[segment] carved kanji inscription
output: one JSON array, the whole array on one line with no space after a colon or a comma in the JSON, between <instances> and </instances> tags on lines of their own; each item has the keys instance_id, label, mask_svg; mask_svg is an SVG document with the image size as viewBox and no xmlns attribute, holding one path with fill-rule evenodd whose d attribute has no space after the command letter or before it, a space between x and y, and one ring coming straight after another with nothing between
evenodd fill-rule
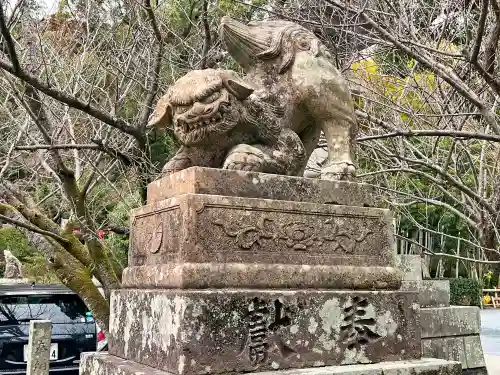
<instances>
[{"instance_id":1,"label":"carved kanji inscription","mask_svg":"<svg viewBox=\"0 0 500 375\"><path fill-rule=\"evenodd\" d=\"M297 352L293 348L283 342L280 336L280 330L291 325L290 310L278 299L275 300L273 306L269 306L267 302L258 298L256 296L248 306L248 332L240 355L245 356L253 366L258 366L267 362L270 351L278 352L284 359Z\"/></svg>"},{"instance_id":2,"label":"carved kanji inscription","mask_svg":"<svg viewBox=\"0 0 500 375\"><path fill-rule=\"evenodd\" d=\"M356 296L352 298L352 302L348 307L344 308L345 317L341 327L343 343L346 344L348 349L358 349L362 346L367 345L381 338L381 336L374 331L376 324L375 318L367 317L367 312L368 302L366 298Z\"/></svg>"}]
</instances>

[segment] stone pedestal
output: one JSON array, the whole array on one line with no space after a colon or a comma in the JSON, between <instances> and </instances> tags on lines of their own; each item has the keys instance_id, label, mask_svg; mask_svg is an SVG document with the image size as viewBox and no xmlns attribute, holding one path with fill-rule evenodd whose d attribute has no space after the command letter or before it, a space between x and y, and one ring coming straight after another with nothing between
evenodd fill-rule
<instances>
[{"instance_id":1,"label":"stone pedestal","mask_svg":"<svg viewBox=\"0 0 500 375\"><path fill-rule=\"evenodd\" d=\"M365 289L397 289L401 283L401 271L396 267L393 249L393 236L392 217L389 211L384 209L320 204L291 201L195 194L190 193L153 203L134 211L130 238L129 267L124 273L123 282L126 287L188 287L193 288L216 287L315 287Z\"/></svg>"},{"instance_id":2,"label":"stone pedestal","mask_svg":"<svg viewBox=\"0 0 500 375\"><path fill-rule=\"evenodd\" d=\"M82 375L134 372L183 375L255 372L259 371L305 373L357 374L361 375L410 373L433 375L458 375L456 362L421 359L421 330L417 290L402 291L402 273L396 262L391 214L387 209L376 208L369 187L360 184L201 168L191 168L149 184L148 205L133 212L131 223L130 267L123 273L123 289L112 292L110 322L109 355L87 356L82 363Z\"/></svg>"}]
</instances>

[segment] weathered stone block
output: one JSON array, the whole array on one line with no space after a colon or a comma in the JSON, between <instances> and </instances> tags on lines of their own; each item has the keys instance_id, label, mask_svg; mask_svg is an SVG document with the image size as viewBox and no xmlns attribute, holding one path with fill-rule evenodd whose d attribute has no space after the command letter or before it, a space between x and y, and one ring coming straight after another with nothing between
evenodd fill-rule
<instances>
[{"instance_id":1,"label":"weathered stone block","mask_svg":"<svg viewBox=\"0 0 500 375\"><path fill-rule=\"evenodd\" d=\"M481 368L486 366L481 343L480 336L478 335L476 336L466 336L463 338L464 342L464 346L466 355L467 368Z\"/></svg>"},{"instance_id":2,"label":"weathered stone block","mask_svg":"<svg viewBox=\"0 0 500 375\"><path fill-rule=\"evenodd\" d=\"M448 280L421 280L417 281L402 281L401 290L415 291L419 291L419 302L421 307L447 307L450 303L450 288Z\"/></svg>"},{"instance_id":3,"label":"weathered stone block","mask_svg":"<svg viewBox=\"0 0 500 375\"><path fill-rule=\"evenodd\" d=\"M422 280L418 281L417 280L409 281L407 280L403 280L401 284L401 290L408 291L412 291L419 292L422 287Z\"/></svg>"},{"instance_id":4,"label":"weathered stone block","mask_svg":"<svg viewBox=\"0 0 500 375\"><path fill-rule=\"evenodd\" d=\"M388 364L384 363L382 370L383 375L460 375L462 374L460 362L448 361L432 358L423 358L418 361L410 361L403 365L396 363Z\"/></svg>"},{"instance_id":5,"label":"weathered stone block","mask_svg":"<svg viewBox=\"0 0 500 375\"><path fill-rule=\"evenodd\" d=\"M403 276L403 281L418 281L422 280L422 276L421 259L420 255L398 255L397 259L399 268L402 270Z\"/></svg>"},{"instance_id":6,"label":"weathered stone block","mask_svg":"<svg viewBox=\"0 0 500 375\"><path fill-rule=\"evenodd\" d=\"M334 181L252 172L219 169L196 167L192 167L156 180L148 185L147 196L148 204L185 194L203 194L279 200L308 202L328 204L374 207L373 193L375 188L366 184L343 181Z\"/></svg>"},{"instance_id":7,"label":"weathered stone block","mask_svg":"<svg viewBox=\"0 0 500 375\"><path fill-rule=\"evenodd\" d=\"M49 373L50 354L51 334L52 324L50 320L31 320L30 325L28 347L28 356L26 372L27 375L45 375Z\"/></svg>"},{"instance_id":8,"label":"weathered stone block","mask_svg":"<svg viewBox=\"0 0 500 375\"><path fill-rule=\"evenodd\" d=\"M176 263L254 263L277 264L371 266L395 266L392 218L390 211L384 209L328 205L309 203L247 198L188 194L161 201L134 210L131 228L130 266Z\"/></svg>"},{"instance_id":9,"label":"weathered stone block","mask_svg":"<svg viewBox=\"0 0 500 375\"><path fill-rule=\"evenodd\" d=\"M261 372L254 373L257 375L462 375L460 363L436 359L425 358L418 360L405 361L397 362L384 362L376 364L332 366ZM128 360L105 354L86 353L82 355L80 375L136 375L140 374L151 375L170 375L170 373L159 370Z\"/></svg>"},{"instance_id":10,"label":"weathered stone block","mask_svg":"<svg viewBox=\"0 0 500 375\"><path fill-rule=\"evenodd\" d=\"M421 287L419 291L419 300L421 307L448 307L450 304L450 285L448 280L421 280Z\"/></svg>"},{"instance_id":11,"label":"weathered stone block","mask_svg":"<svg viewBox=\"0 0 500 375\"><path fill-rule=\"evenodd\" d=\"M106 353L87 352L81 354L80 363L80 370L79 375L137 375L141 374L146 375L171 375L169 373L125 359L110 355Z\"/></svg>"},{"instance_id":12,"label":"weathered stone block","mask_svg":"<svg viewBox=\"0 0 500 375\"><path fill-rule=\"evenodd\" d=\"M209 373L238 372L331 365L365 363L420 358L420 336L418 307L416 293L406 292L375 292L299 290L244 290L232 289L203 291L161 290L132 290L113 291L111 302L109 353L114 355L132 360L180 375Z\"/></svg>"},{"instance_id":13,"label":"weathered stone block","mask_svg":"<svg viewBox=\"0 0 500 375\"><path fill-rule=\"evenodd\" d=\"M450 307L428 308L424 308L420 309L422 333L422 338L444 337L453 336L475 335L480 333L480 311L478 307L468 306L448 306Z\"/></svg>"},{"instance_id":14,"label":"weathered stone block","mask_svg":"<svg viewBox=\"0 0 500 375\"><path fill-rule=\"evenodd\" d=\"M126 288L170 288L193 289L216 288L310 288L345 289L372 290L377 289L387 289L397 290L401 282L400 274L396 268L390 267L331 266L317 265L266 264L256 263L252 264L236 263L188 263L178 264L174 263L154 266L147 265L125 268L122 277L122 286Z\"/></svg>"},{"instance_id":15,"label":"weathered stone block","mask_svg":"<svg viewBox=\"0 0 500 375\"><path fill-rule=\"evenodd\" d=\"M458 336L456 337L432 338L422 339L422 357L437 358L456 361L460 362L463 369L467 368L467 362L465 350L463 337Z\"/></svg>"},{"instance_id":16,"label":"weathered stone block","mask_svg":"<svg viewBox=\"0 0 500 375\"><path fill-rule=\"evenodd\" d=\"M422 355L425 357L432 357L461 362L463 369L469 369L486 367L479 335L476 336L461 336L438 338L422 339Z\"/></svg>"}]
</instances>

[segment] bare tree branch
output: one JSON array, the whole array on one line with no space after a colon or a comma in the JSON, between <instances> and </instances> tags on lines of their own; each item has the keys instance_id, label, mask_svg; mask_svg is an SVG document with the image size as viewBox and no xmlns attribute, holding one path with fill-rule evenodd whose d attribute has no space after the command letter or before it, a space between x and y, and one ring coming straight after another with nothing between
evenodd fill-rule
<instances>
[{"instance_id":1,"label":"bare tree branch","mask_svg":"<svg viewBox=\"0 0 500 375\"><path fill-rule=\"evenodd\" d=\"M397 131L390 133L371 136L361 137L356 139L357 142L362 142L379 139L384 139L398 137L416 137L420 136L429 137L438 137L442 136L454 138L459 139L472 139L485 140L495 142L500 142L500 136L496 135L491 135L474 132L447 130L397 130Z\"/></svg>"},{"instance_id":2,"label":"bare tree branch","mask_svg":"<svg viewBox=\"0 0 500 375\"><path fill-rule=\"evenodd\" d=\"M495 74L496 55L498 47L498 41L500 38L500 7L497 0L491 0L492 7L495 18L495 23L485 47L484 58L484 66L486 71L492 76Z\"/></svg>"},{"instance_id":3,"label":"bare tree branch","mask_svg":"<svg viewBox=\"0 0 500 375\"><path fill-rule=\"evenodd\" d=\"M14 147L15 150L27 150L31 151L36 150L57 150L78 149L99 149L99 145L95 144L56 144L52 145L40 144L36 144L34 145L23 145Z\"/></svg>"},{"instance_id":4,"label":"bare tree branch","mask_svg":"<svg viewBox=\"0 0 500 375\"><path fill-rule=\"evenodd\" d=\"M496 116L474 92L454 73L452 69L448 68L420 50L409 48L401 42L390 32L381 26L373 19L367 15L365 10L353 8L345 4L339 0L324 0L333 6L360 16L387 41L391 42L394 46L403 51L430 70L439 76L451 86L459 93L477 107L484 117L485 120L490 124L497 134L500 134L500 126L497 121Z\"/></svg>"},{"instance_id":5,"label":"bare tree branch","mask_svg":"<svg viewBox=\"0 0 500 375\"><path fill-rule=\"evenodd\" d=\"M14 219L0 213L0 221L2 221L13 224L13 225L27 229L32 232L36 233L53 238L58 242L64 244L68 244L69 241L62 237L49 231L44 230L30 224L25 223L21 221ZM0 203L0 211L3 212L6 210L5 205Z\"/></svg>"},{"instance_id":6,"label":"bare tree branch","mask_svg":"<svg viewBox=\"0 0 500 375\"><path fill-rule=\"evenodd\" d=\"M210 49L211 43L211 33L209 24L208 19L208 0L203 1L202 19L204 34L204 40L203 45L202 58L200 62L200 69L204 69L207 67L207 63L208 53Z\"/></svg>"},{"instance_id":7,"label":"bare tree branch","mask_svg":"<svg viewBox=\"0 0 500 375\"><path fill-rule=\"evenodd\" d=\"M141 115L139 117L139 126L142 130L146 127L150 115L151 115L153 108L153 101L158 91L160 75L164 50L164 39L160 30L153 10L151 6L151 0L144 0L144 7L146 10L150 24L156 38L157 52L153 63L154 67L153 71L151 75L146 97L144 101Z\"/></svg>"},{"instance_id":8,"label":"bare tree branch","mask_svg":"<svg viewBox=\"0 0 500 375\"><path fill-rule=\"evenodd\" d=\"M13 40L7 25L3 11L3 7L0 5L0 31L6 45L7 50L12 64L12 68L14 72L21 72L21 67L18 58Z\"/></svg>"},{"instance_id":9,"label":"bare tree branch","mask_svg":"<svg viewBox=\"0 0 500 375\"><path fill-rule=\"evenodd\" d=\"M471 57L471 61L473 64L477 62L485 30L486 19L487 17L489 5L489 0L481 0L481 11L475 42L472 51Z\"/></svg>"},{"instance_id":10,"label":"bare tree branch","mask_svg":"<svg viewBox=\"0 0 500 375\"><path fill-rule=\"evenodd\" d=\"M463 257L452 254L439 252L435 252L423 245L417 242L412 239L396 234L395 236L399 238L409 242L423 249L424 250L424 254L429 255L449 258L454 259L458 259L475 263L486 264L500 264L500 261L496 261L480 260L472 258ZM491 250L496 252L496 250L491 249Z\"/></svg>"},{"instance_id":11,"label":"bare tree branch","mask_svg":"<svg viewBox=\"0 0 500 375\"><path fill-rule=\"evenodd\" d=\"M0 60L0 68L31 85L45 94L69 106L69 107L77 109L92 116L101 121L119 130L134 137L139 140L142 140L144 136L138 129L129 125L121 119L113 117L101 110L96 108L89 103L84 103L73 96L57 89L55 89L43 83L38 79L28 74L20 69L17 70L12 66Z\"/></svg>"}]
</instances>

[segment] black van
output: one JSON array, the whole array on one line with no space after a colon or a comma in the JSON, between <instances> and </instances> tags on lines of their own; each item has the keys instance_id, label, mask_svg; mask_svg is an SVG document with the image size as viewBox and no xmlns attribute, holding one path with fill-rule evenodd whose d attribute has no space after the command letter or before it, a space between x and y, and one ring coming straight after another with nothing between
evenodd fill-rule
<instances>
[{"instance_id":1,"label":"black van","mask_svg":"<svg viewBox=\"0 0 500 375\"><path fill-rule=\"evenodd\" d=\"M26 373L27 353L27 347L29 336L30 320L50 320L52 324L52 335L50 353L50 373L71 374L78 374L80 356L82 352L96 351L97 346L96 327L94 319L81 299L72 291L60 285L49 285L14 284L10 285L0 285L0 374L19 375Z\"/></svg>"}]
</instances>

